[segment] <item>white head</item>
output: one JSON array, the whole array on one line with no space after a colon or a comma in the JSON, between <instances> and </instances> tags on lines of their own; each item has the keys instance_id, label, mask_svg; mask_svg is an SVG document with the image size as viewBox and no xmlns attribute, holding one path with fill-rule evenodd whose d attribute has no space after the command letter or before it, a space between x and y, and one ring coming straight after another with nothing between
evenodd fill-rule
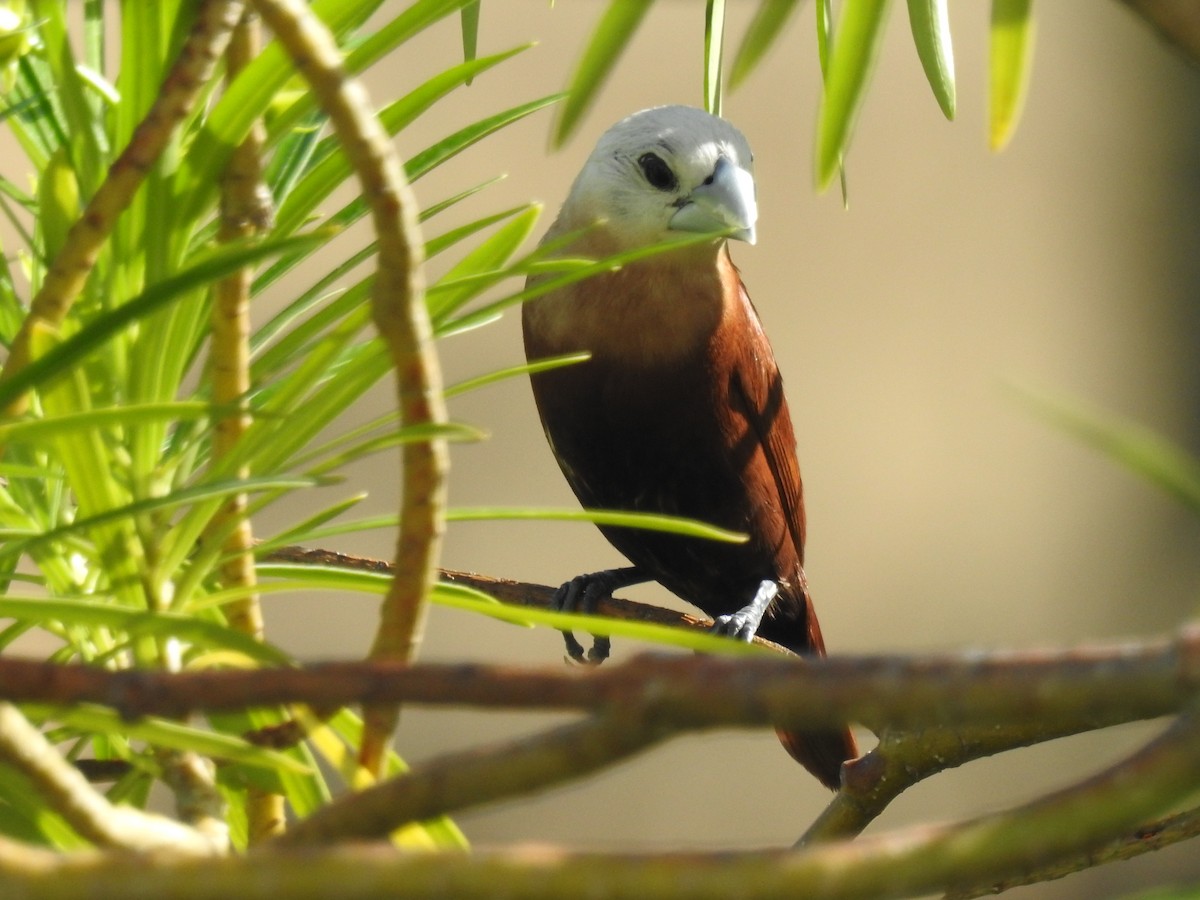
<instances>
[{"instance_id":1,"label":"white head","mask_svg":"<svg viewBox=\"0 0 1200 900\"><path fill-rule=\"evenodd\" d=\"M562 212L575 228L602 218L608 231L622 247L629 248L660 242L675 232L730 232L728 236L754 243L757 212L750 146L743 135L728 122L696 108L675 105L646 109L623 119L603 134L573 185Z\"/></svg>"}]
</instances>

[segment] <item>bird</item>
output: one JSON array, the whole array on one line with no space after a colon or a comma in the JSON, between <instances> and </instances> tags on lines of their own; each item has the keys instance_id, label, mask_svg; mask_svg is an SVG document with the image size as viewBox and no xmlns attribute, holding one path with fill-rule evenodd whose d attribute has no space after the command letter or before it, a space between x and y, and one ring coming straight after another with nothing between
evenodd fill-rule
<instances>
[{"instance_id":1,"label":"bird","mask_svg":"<svg viewBox=\"0 0 1200 900\"><path fill-rule=\"evenodd\" d=\"M598 259L690 235L668 249L561 287L546 284L547 273L530 275L531 295L521 310L524 347L529 362L570 353L588 353L586 361L531 373L533 397L547 441L569 485L584 508L682 516L746 534L745 543L723 543L651 530L601 525L599 530L632 565L577 576L564 583L555 596L561 609L588 611L617 588L653 581L713 617L715 632L748 641L758 634L800 655L825 655L824 643L804 574L805 513L796 442L776 358L729 251L729 240L756 242L757 205L752 153L746 137L732 124L699 108L671 104L635 112L602 133L541 243L555 254ZM827 787L838 790L842 763L859 756L853 733L843 728L806 732L778 731L786 750ZM608 654L607 639L597 639L589 660L598 663ZM583 662L582 645L565 632L569 655Z\"/></svg>"}]
</instances>

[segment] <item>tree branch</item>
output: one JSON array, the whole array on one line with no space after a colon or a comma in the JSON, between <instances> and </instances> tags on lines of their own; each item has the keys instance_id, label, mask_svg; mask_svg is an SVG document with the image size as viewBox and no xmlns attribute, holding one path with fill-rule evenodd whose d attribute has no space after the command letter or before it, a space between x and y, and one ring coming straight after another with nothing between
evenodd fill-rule
<instances>
[{"instance_id":1,"label":"tree branch","mask_svg":"<svg viewBox=\"0 0 1200 900\"><path fill-rule=\"evenodd\" d=\"M502 742L493 746L443 756L361 792L344 796L310 815L272 843L285 846L321 844L336 840L383 837L402 824L424 820L505 797L524 796L546 787L577 779L640 751L672 733L673 729L635 707L614 707L581 722L553 729L531 738Z\"/></svg>"},{"instance_id":2,"label":"tree branch","mask_svg":"<svg viewBox=\"0 0 1200 900\"><path fill-rule=\"evenodd\" d=\"M402 423L407 426L443 423L447 420L421 272L423 246L416 217L417 207L390 139L376 118L360 83L347 77L333 36L302 0L255 0L259 11L309 83L320 104L328 114L342 149L361 181L363 198L371 207L378 248L377 267L372 294L372 316L393 360ZM406 662L413 658L420 640L428 595L435 577L444 529L445 484L448 456L444 440L433 437L402 444L400 526L392 582L381 608L380 622L369 659ZM398 718L398 707L368 707L364 709L364 734L359 752L360 764L378 777L383 772L387 749Z\"/></svg>"},{"instance_id":3,"label":"tree branch","mask_svg":"<svg viewBox=\"0 0 1200 900\"><path fill-rule=\"evenodd\" d=\"M651 704L682 727L739 727L772 725L791 729L830 727L852 719L874 729L916 729L933 719L946 728L964 726L1025 725L1035 718L1067 727L1096 727L1178 713L1200 689L1200 631L1186 628L1176 640L1037 651L949 654L915 658L896 656L836 656L821 658L637 656L625 664L590 670L471 664L326 663L297 668L192 671L118 670L0 657L0 699L54 704L92 702L112 707L129 717L153 714L178 717L194 712L301 703L327 709L353 703L412 703L534 710L602 710L610 706Z\"/></svg>"},{"instance_id":4,"label":"tree branch","mask_svg":"<svg viewBox=\"0 0 1200 900\"><path fill-rule=\"evenodd\" d=\"M466 898L494 898L499 884L515 897L542 898L583 895L599 898L630 897L669 900L682 896L701 898L803 896L807 898L896 897L950 889L958 897L977 896L984 888L972 888L981 872L1024 872L1026 877L1052 873L1048 859L1066 860L1085 852L1098 861L1129 857L1154 847L1195 834L1200 816L1192 812L1133 829L1142 816L1194 788L1200 766L1200 730L1192 716L1184 716L1161 737L1121 763L1065 791L999 815L951 826L915 826L888 834L797 851L759 851L736 853L581 854L537 847L458 854L397 854L391 845L352 843L331 846L263 847L244 856L199 860L162 854L116 855L83 854L66 859L0 840L0 870L12 888L52 900L80 897L138 900L170 896L184 900L236 895L247 900L285 896L299 900L336 895L345 898L452 896ZM1105 832L1124 836L1113 842L1100 836Z\"/></svg>"}]
</instances>

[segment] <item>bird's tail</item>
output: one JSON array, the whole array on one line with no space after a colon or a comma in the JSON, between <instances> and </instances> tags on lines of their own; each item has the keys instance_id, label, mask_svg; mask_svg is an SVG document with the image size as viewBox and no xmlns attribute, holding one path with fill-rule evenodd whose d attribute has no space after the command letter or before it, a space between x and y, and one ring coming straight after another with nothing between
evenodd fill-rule
<instances>
[{"instance_id":1,"label":"bird's tail","mask_svg":"<svg viewBox=\"0 0 1200 900\"><path fill-rule=\"evenodd\" d=\"M856 741L849 727L845 726L840 729L821 731L788 731L777 729L779 739L789 754L828 788L837 791L841 785L841 767L843 762L858 758L859 752ZM825 656L824 641L807 586L801 578L800 609L804 610L804 617L798 629L795 622L785 625L781 622L768 624L764 619L764 628L760 628L759 634L777 642L801 655Z\"/></svg>"},{"instance_id":2,"label":"bird's tail","mask_svg":"<svg viewBox=\"0 0 1200 900\"><path fill-rule=\"evenodd\" d=\"M839 731L802 732L777 730L777 735L788 753L828 788L837 791L840 786L841 763L858 757L859 753L855 739L847 726Z\"/></svg>"}]
</instances>

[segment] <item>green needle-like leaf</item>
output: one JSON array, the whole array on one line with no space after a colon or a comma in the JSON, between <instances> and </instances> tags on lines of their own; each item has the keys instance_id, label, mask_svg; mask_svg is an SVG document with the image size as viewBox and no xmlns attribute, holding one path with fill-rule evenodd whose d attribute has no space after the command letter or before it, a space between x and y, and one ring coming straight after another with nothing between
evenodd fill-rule
<instances>
[{"instance_id":1,"label":"green needle-like leaf","mask_svg":"<svg viewBox=\"0 0 1200 900\"><path fill-rule=\"evenodd\" d=\"M705 24L704 83L704 97L705 109L713 115L720 116L722 105L722 79L725 18L725 0L707 0Z\"/></svg>"},{"instance_id":2,"label":"green needle-like leaf","mask_svg":"<svg viewBox=\"0 0 1200 900\"><path fill-rule=\"evenodd\" d=\"M581 58L568 86L567 98L560 111L553 139L553 146L560 147L575 130L584 114L593 101L652 4L654 0L612 0L593 33L590 41Z\"/></svg>"},{"instance_id":3,"label":"green needle-like leaf","mask_svg":"<svg viewBox=\"0 0 1200 900\"><path fill-rule=\"evenodd\" d=\"M83 358L114 335L135 322L209 284L261 259L277 254L313 247L327 239L324 231L256 243L236 243L208 253L173 276L151 286L140 295L92 320L85 328L54 346L0 386L0 405L6 405L29 389L44 386L61 377L77 370Z\"/></svg>"},{"instance_id":4,"label":"green needle-like leaf","mask_svg":"<svg viewBox=\"0 0 1200 900\"><path fill-rule=\"evenodd\" d=\"M816 152L816 182L819 190L827 188L838 168L847 148L881 44L889 4L887 0L846 0L835 30L829 54L829 70L818 121Z\"/></svg>"},{"instance_id":5,"label":"green needle-like leaf","mask_svg":"<svg viewBox=\"0 0 1200 900\"><path fill-rule=\"evenodd\" d=\"M730 69L729 85L732 90L740 86L763 59L782 31L787 21L797 8L798 0L762 0L743 37Z\"/></svg>"},{"instance_id":6,"label":"green needle-like leaf","mask_svg":"<svg viewBox=\"0 0 1200 900\"><path fill-rule=\"evenodd\" d=\"M953 54L947 0L908 0L909 19L915 45L924 71L938 103L947 119L953 120L955 116L956 98Z\"/></svg>"},{"instance_id":7,"label":"green needle-like leaf","mask_svg":"<svg viewBox=\"0 0 1200 900\"><path fill-rule=\"evenodd\" d=\"M469 62L476 58L480 11L480 0L473 0L460 10L460 17L464 60ZM465 83L470 85L473 77L469 76Z\"/></svg>"}]
</instances>

